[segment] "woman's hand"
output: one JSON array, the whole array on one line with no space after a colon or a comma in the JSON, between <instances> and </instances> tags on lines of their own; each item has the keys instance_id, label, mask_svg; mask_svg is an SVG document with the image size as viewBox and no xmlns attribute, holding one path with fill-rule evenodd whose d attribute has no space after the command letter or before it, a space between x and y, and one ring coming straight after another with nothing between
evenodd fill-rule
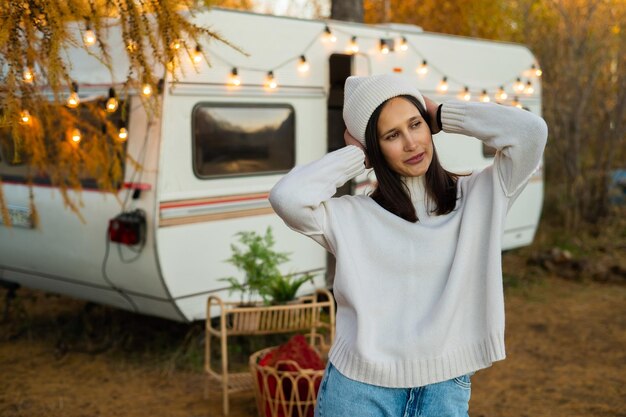
<instances>
[{"instance_id":1,"label":"woman's hand","mask_svg":"<svg viewBox=\"0 0 626 417\"><path fill-rule=\"evenodd\" d=\"M348 145L354 145L362 149L365 155L365 168L367 169L371 168L367 155L367 153L363 145L355 138L349 133L347 129L346 129L344 133L344 140L347 146Z\"/></svg>"},{"instance_id":2,"label":"woman's hand","mask_svg":"<svg viewBox=\"0 0 626 417\"><path fill-rule=\"evenodd\" d=\"M441 130L437 122L437 112L439 105L431 100L425 96L423 96L426 104L426 109L430 116L431 123L430 124L431 134L438 134Z\"/></svg>"}]
</instances>

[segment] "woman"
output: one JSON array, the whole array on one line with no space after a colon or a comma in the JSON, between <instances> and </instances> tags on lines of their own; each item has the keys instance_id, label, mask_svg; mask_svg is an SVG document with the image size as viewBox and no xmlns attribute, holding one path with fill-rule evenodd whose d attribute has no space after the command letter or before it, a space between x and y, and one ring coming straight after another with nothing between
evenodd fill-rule
<instances>
[{"instance_id":1,"label":"woman","mask_svg":"<svg viewBox=\"0 0 626 417\"><path fill-rule=\"evenodd\" d=\"M501 242L506 212L540 163L547 136L547 126L541 118L521 109L496 104L449 101L439 106L422 96L410 79L397 75L380 75L368 77L349 77L345 83L344 118L347 127L346 146L306 165L296 167L275 185L270 194L271 205L288 226L318 242L337 257L334 292L337 303L336 336L318 395L316 417L373 416L467 416L472 373L505 358L504 331L504 307L501 265ZM440 166L431 135L442 131L473 136L498 150L492 165L463 177L449 172ZM378 183L372 195L332 197L337 188L364 171L371 161Z\"/></svg>"}]
</instances>

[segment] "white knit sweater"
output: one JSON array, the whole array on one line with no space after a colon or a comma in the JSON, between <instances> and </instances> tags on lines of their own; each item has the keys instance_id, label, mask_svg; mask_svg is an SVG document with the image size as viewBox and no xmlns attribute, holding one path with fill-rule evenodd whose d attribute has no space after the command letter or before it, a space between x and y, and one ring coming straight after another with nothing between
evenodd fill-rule
<instances>
[{"instance_id":1,"label":"white knit sweater","mask_svg":"<svg viewBox=\"0 0 626 417\"><path fill-rule=\"evenodd\" d=\"M506 212L540 163L547 136L547 127L543 119L527 111L498 104L451 101L443 104L441 116L444 132L473 136L498 149L493 164L484 169L459 178L457 209L446 215L437 216L427 211L423 177L402 178L409 187L419 221L411 223L385 210L370 197L362 195L331 198L341 185L364 171L364 152L356 146L344 147L308 164L296 167L276 184L269 196L272 207L290 228L312 238L337 257L334 293L337 302L336 337L328 358L341 373L354 380L386 387L416 387L442 381L489 366L495 361L505 359L504 329L505 325L501 262L501 244Z\"/></svg>"}]
</instances>

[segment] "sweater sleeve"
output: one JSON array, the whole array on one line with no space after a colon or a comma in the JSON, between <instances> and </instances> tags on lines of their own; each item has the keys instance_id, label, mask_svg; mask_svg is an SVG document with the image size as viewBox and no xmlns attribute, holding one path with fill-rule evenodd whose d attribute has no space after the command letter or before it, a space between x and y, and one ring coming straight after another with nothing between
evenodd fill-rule
<instances>
[{"instance_id":1,"label":"sweater sleeve","mask_svg":"<svg viewBox=\"0 0 626 417\"><path fill-rule=\"evenodd\" d=\"M547 125L542 118L528 111L515 107L489 103L466 102L458 100L443 103L441 114L443 131L450 133L458 133L474 137L482 141L487 145L497 149L496 155L494 159L494 166L504 193L508 198L512 198L522 189L539 165L547 139Z\"/></svg>"},{"instance_id":2,"label":"sweater sleeve","mask_svg":"<svg viewBox=\"0 0 626 417\"><path fill-rule=\"evenodd\" d=\"M356 146L350 145L327 154L320 159L305 165L297 166L282 178L270 191L269 200L274 210L290 228L312 238L334 254L333 244L326 225L327 208L325 203L336 193L336 189L364 171L364 152Z\"/></svg>"}]
</instances>

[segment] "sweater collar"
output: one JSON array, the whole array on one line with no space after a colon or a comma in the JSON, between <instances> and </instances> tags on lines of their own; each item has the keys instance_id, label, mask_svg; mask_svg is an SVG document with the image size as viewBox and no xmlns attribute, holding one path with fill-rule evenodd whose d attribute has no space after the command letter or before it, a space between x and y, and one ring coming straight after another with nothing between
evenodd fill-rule
<instances>
[{"instance_id":1,"label":"sweater collar","mask_svg":"<svg viewBox=\"0 0 626 417\"><path fill-rule=\"evenodd\" d=\"M409 190L411 200L414 205L419 202L426 201L427 197L425 185L425 175L414 177L406 177L402 176L401 181L406 185Z\"/></svg>"}]
</instances>

